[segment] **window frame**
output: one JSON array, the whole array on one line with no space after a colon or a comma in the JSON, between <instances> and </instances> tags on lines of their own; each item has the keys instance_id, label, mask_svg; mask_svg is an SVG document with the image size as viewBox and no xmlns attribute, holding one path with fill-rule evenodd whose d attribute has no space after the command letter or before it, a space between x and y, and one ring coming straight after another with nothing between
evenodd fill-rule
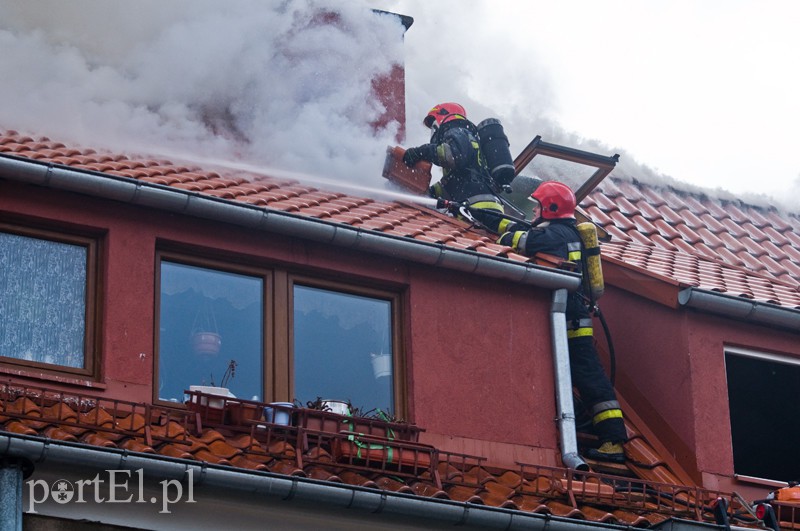
<instances>
[{"instance_id":1,"label":"window frame","mask_svg":"<svg viewBox=\"0 0 800 531\"><path fill-rule=\"evenodd\" d=\"M160 358L161 287L161 263L165 261L177 264L235 274L257 277L262 279L263 288L262 297L262 344L264 351L262 355L262 380L264 387L261 394L268 402L267 388L269 381L270 373L267 360L272 357L272 343L269 338L274 337L272 325L272 304L270 304L270 294L273 290L273 279L274 271L269 268L234 264L229 261L211 258L180 251L166 250L157 250L155 260L154 311L153 342L153 362L152 399L154 404L167 406L186 405L159 399L158 395L160 376L159 372Z\"/></svg>"},{"instance_id":2,"label":"window frame","mask_svg":"<svg viewBox=\"0 0 800 531\"><path fill-rule=\"evenodd\" d=\"M296 285L369 298L389 301L391 310L390 322L392 329L392 376L394 417L408 419L406 377L406 359L403 336L403 305L403 294L398 290L394 290L317 277L305 274L289 274L286 279L287 321L287 348L283 357L276 360L276 366L287 367L285 382L276 382L276 389L280 388L283 396L294 397L294 383L295 379L293 346L294 342L294 286Z\"/></svg>"},{"instance_id":3,"label":"window frame","mask_svg":"<svg viewBox=\"0 0 800 531\"><path fill-rule=\"evenodd\" d=\"M98 320L102 314L100 296L102 291L99 261L101 244L100 235L80 231L66 232L44 227L27 226L4 222L0 222L0 231L28 238L83 247L86 253L86 261L84 303L84 366L80 368L14 358L0 355L0 367L40 371L45 374L77 376L96 381L100 381L101 371L101 362L99 352L101 326Z\"/></svg>"},{"instance_id":4,"label":"window frame","mask_svg":"<svg viewBox=\"0 0 800 531\"><path fill-rule=\"evenodd\" d=\"M404 288L393 284L361 279L348 275L346 279L332 279L329 274L317 274L281 265L264 263L231 255L227 256L215 251L203 250L168 244L156 249L155 257L152 400L154 404L173 407L186 407L182 404L162 400L158 398L160 327L161 267L162 260L185 265L260 277L264 279L263 338L262 376L264 387L261 394L264 402L281 401L292 401L294 397L294 367L293 292L295 283L305 286L390 301L391 313L393 364L394 416L398 418L409 418L408 395L406 372L407 362L404 317L406 310Z\"/></svg>"}]
</instances>

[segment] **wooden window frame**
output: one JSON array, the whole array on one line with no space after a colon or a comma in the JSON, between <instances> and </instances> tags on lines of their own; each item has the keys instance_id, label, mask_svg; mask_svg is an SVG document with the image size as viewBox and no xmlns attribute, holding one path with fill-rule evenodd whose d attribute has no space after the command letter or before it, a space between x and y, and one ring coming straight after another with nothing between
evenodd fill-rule
<instances>
[{"instance_id":1,"label":"wooden window frame","mask_svg":"<svg viewBox=\"0 0 800 531\"><path fill-rule=\"evenodd\" d=\"M285 266L262 265L251 260L246 264L235 256L221 256L218 251L213 251L214 259L207 256L212 253L196 249L167 247L156 251L155 267L153 369L153 403L169 406L183 405L158 399L158 393L160 300L161 286L161 262L165 260L175 263L247 275L258 276L264 279L263 332L263 388L261 394L265 402L278 401L290 401L294 399L293 306L293 290L296 283L301 285L349 294L386 300L391 303L391 314L393 362L394 415L399 418L408 418L408 398L403 314L405 310L402 288L387 287L375 282L362 283L359 279L333 280L323 275L296 272Z\"/></svg>"},{"instance_id":2,"label":"wooden window frame","mask_svg":"<svg viewBox=\"0 0 800 531\"><path fill-rule=\"evenodd\" d=\"M100 267L98 263L100 254L100 236L96 234L83 233L79 231L65 232L43 227L33 227L7 223L0 223L0 231L29 238L84 247L86 251L86 280L84 322L84 367L78 368L0 356L0 367L32 370L46 374L61 376L66 375L87 378L93 381L99 381L101 365L99 351L101 326L98 321L102 314L100 301L101 287ZM36 376L31 374L25 376Z\"/></svg>"}]
</instances>

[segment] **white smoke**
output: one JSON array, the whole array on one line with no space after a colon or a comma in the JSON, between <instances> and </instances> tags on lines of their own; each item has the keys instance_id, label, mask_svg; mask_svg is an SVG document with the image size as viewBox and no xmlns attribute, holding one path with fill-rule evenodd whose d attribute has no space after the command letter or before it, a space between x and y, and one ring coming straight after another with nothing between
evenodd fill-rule
<instances>
[{"instance_id":1,"label":"white smoke","mask_svg":"<svg viewBox=\"0 0 800 531\"><path fill-rule=\"evenodd\" d=\"M395 142L396 122L377 132L369 125L385 110L371 94L372 80L403 62L402 25L399 17L376 13L364 4L317 0L220 2L213 0L140 1L124 3L95 0L8 2L0 4L0 69L5 74L0 86L0 126L97 147L140 150L151 153L176 152L240 161L359 181L379 181L386 146ZM335 23L329 23L332 10L339 15Z\"/></svg>"}]
</instances>

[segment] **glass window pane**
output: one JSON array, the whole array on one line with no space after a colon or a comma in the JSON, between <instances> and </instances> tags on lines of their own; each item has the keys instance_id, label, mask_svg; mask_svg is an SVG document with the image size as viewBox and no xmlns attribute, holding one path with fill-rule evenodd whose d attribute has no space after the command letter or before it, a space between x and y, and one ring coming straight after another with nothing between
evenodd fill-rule
<instances>
[{"instance_id":1,"label":"glass window pane","mask_svg":"<svg viewBox=\"0 0 800 531\"><path fill-rule=\"evenodd\" d=\"M796 397L800 382L800 363L785 363L772 359L726 353L725 357L729 400L734 467L735 472L739 474L781 481L793 481L800 477L800 460L786 457L797 454L797 444L800 439L800 404Z\"/></svg>"},{"instance_id":2,"label":"glass window pane","mask_svg":"<svg viewBox=\"0 0 800 531\"><path fill-rule=\"evenodd\" d=\"M86 327L87 247L0 232L0 332L0 356L76 368L84 368L85 331Z\"/></svg>"},{"instance_id":3,"label":"glass window pane","mask_svg":"<svg viewBox=\"0 0 800 531\"><path fill-rule=\"evenodd\" d=\"M263 278L162 261L161 266L160 318L159 327L159 399L184 402L184 393L191 385L222 386L231 360L236 362L234 374L226 379L225 386L238 398L262 400L263 394Z\"/></svg>"},{"instance_id":4,"label":"glass window pane","mask_svg":"<svg viewBox=\"0 0 800 531\"><path fill-rule=\"evenodd\" d=\"M304 403L319 398L349 401L364 412L379 407L382 411L394 412L392 365L392 305L390 301L303 286L294 285L294 356L295 398Z\"/></svg>"}]
</instances>

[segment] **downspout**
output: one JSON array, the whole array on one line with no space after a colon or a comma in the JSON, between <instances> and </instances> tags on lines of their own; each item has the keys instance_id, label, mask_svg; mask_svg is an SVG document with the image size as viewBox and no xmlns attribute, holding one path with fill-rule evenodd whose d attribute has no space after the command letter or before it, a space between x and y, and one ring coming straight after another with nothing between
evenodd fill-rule
<instances>
[{"instance_id":1,"label":"downspout","mask_svg":"<svg viewBox=\"0 0 800 531\"><path fill-rule=\"evenodd\" d=\"M0 155L0 177L25 183L93 196L235 225L261 231L271 232L372 253L376 253L410 261L499 279L523 285L532 285L549 289L578 289L581 277L574 273L482 254L475 251L458 249L435 243L430 243L339 223L310 218L276 210L127 178L4 155Z\"/></svg>"},{"instance_id":2,"label":"downspout","mask_svg":"<svg viewBox=\"0 0 800 531\"><path fill-rule=\"evenodd\" d=\"M581 471L588 471L589 467L578 453L576 426L576 420L574 408L567 334L566 309L568 293L566 289L558 289L553 292L551 315L551 333L554 362L557 414L557 420L559 427L561 453L562 461L565 467Z\"/></svg>"},{"instance_id":3,"label":"downspout","mask_svg":"<svg viewBox=\"0 0 800 531\"><path fill-rule=\"evenodd\" d=\"M242 471L202 462L127 451L114 448L100 448L87 445L0 432L0 457L12 457L29 460L37 466L46 463L77 468L81 470L142 470L145 477L185 482L190 477L195 480L195 486L203 486L212 489L237 490L264 496L276 497L287 503L308 502L341 510L354 511L354 516L378 515L390 520L399 515L419 518L427 522L481 529L526 529L538 531L572 531L627 530L627 526L583 521L574 519L455 501L421 497L414 495L257 471ZM17 513L20 519L22 512L20 506Z\"/></svg>"},{"instance_id":4,"label":"downspout","mask_svg":"<svg viewBox=\"0 0 800 531\"><path fill-rule=\"evenodd\" d=\"M23 481L32 473L33 467L26 459L2 455L0 459L0 530L22 531L23 497Z\"/></svg>"}]
</instances>

